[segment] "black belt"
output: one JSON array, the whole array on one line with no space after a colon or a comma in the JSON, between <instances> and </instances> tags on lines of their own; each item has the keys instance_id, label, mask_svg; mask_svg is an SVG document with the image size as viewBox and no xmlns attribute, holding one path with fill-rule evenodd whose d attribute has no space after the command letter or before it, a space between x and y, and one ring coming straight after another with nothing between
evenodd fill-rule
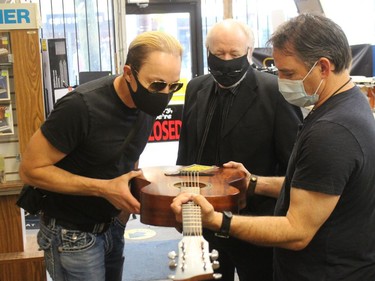
<instances>
[{"instance_id":1,"label":"black belt","mask_svg":"<svg viewBox=\"0 0 375 281\"><path fill-rule=\"evenodd\" d=\"M83 232L87 232L95 234L101 234L107 231L109 228L114 219L111 220L111 222L94 224L74 224L60 219L52 218L49 217L43 214L41 217L45 225L59 225L67 229L72 230L78 230Z\"/></svg>"}]
</instances>

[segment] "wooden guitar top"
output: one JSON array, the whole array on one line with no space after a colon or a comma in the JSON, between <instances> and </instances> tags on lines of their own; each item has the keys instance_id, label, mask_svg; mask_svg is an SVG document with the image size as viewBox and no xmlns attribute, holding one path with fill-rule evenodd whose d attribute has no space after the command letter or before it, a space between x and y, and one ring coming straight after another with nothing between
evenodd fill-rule
<instances>
[{"instance_id":1,"label":"wooden guitar top","mask_svg":"<svg viewBox=\"0 0 375 281\"><path fill-rule=\"evenodd\" d=\"M189 184L190 178L177 172L184 166L161 166L157 167L152 167L142 168L145 179L139 178L134 178L131 185L132 194L141 202L141 222L145 224L161 226L175 227L181 225L176 222L174 213L170 207L171 202L180 192L181 186ZM214 207L218 211L228 210L238 214L238 211L246 206L246 176L244 172L231 168L217 168L204 175L199 176L197 182L200 188L200 192Z\"/></svg>"}]
</instances>

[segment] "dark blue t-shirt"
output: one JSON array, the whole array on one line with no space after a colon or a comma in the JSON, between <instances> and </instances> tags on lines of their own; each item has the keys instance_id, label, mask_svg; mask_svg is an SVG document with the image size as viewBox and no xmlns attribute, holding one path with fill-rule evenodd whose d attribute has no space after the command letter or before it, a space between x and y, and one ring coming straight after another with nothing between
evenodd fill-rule
<instances>
[{"instance_id":1,"label":"dark blue t-shirt","mask_svg":"<svg viewBox=\"0 0 375 281\"><path fill-rule=\"evenodd\" d=\"M375 125L375 121L367 100L358 88L355 88L332 97L306 117L297 138L296 144L292 153L287 171L285 185L276 206L275 215L285 216L289 208L291 187L333 195L341 195L337 205L327 220L321 227L307 247L301 251L297 251L275 248L275 281L296 281L307 280L316 281L325 280L329 281L342 280L375 280Z\"/></svg>"}]
</instances>

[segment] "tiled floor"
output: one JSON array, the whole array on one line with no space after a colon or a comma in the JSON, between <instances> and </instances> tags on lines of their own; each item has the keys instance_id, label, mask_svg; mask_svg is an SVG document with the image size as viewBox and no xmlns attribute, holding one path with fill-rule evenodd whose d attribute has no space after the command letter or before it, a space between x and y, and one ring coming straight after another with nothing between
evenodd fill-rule
<instances>
[{"instance_id":1,"label":"tiled floor","mask_svg":"<svg viewBox=\"0 0 375 281\"><path fill-rule=\"evenodd\" d=\"M154 241L180 239L182 238L182 234L178 232L175 228L167 227L161 227L149 225L146 225L140 222L139 215L136 215L135 218L131 216L127 224L125 234L126 243L137 243L141 241ZM146 233L142 233L143 230ZM132 240L132 236L134 237Z\"/></svg>"},{"instance_id":2,"label":"tiled floor","mask_svg":"<svg viewBox=\"0 0 375 281\"><path fill-rule=\"evenodd\" d=\"M174 240L178 241L182 238L182 234L178 232L175 228L167 227L161 227L149 225L146 225L140 222L138 214L135 219L131 217L127 224L125 234L125 241L126 245L138 243L140 247L146 245L153 244L148 242L154 242L166 240ZM154 263L159 263L159 267L165 266L165 261L168 254L167 252L163 253L160 253L160 260L151 261ZM158 280L154 279L151 281L166 281L171 279L160 279ZM148 257L144 257L144 261L148 259ZM125 257L127 253L125 248ZM146 264L149 263L145 261ZM126 272L123 273L126 274ZM167 276L164 277L167 278Z\"/></svg>"}]
</instances>

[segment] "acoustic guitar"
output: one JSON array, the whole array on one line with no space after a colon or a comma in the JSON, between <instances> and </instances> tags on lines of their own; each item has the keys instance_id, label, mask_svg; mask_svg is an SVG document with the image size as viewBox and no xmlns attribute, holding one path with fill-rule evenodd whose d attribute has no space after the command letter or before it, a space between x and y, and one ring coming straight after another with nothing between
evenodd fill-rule
<instances>
[{"instance_id":1,"label":"acoustic guitar","mask_svg":"<svg viewBox=\"0 0 375 281\"><path fill-rule=\"evenodd\" d=\"M142 223L150 225L172 227L180 227L180 224L175 220L175 216L170 206L174 198L181 192L181 188L191 181L184 171L192 171L197 167L199 171L199 178L196 183L199 188L200 193L212 204L217 211L223 211L225 210L237 213L246 206L246 177L245 173L237 169L231 168L213 167L209 169L202 170L200 165L193 165L191 166L168 166L150 167L142 168L144 178L134 178L131 185L132 193L141 204L140 219Z\"/></svg>"}]
</instances>

